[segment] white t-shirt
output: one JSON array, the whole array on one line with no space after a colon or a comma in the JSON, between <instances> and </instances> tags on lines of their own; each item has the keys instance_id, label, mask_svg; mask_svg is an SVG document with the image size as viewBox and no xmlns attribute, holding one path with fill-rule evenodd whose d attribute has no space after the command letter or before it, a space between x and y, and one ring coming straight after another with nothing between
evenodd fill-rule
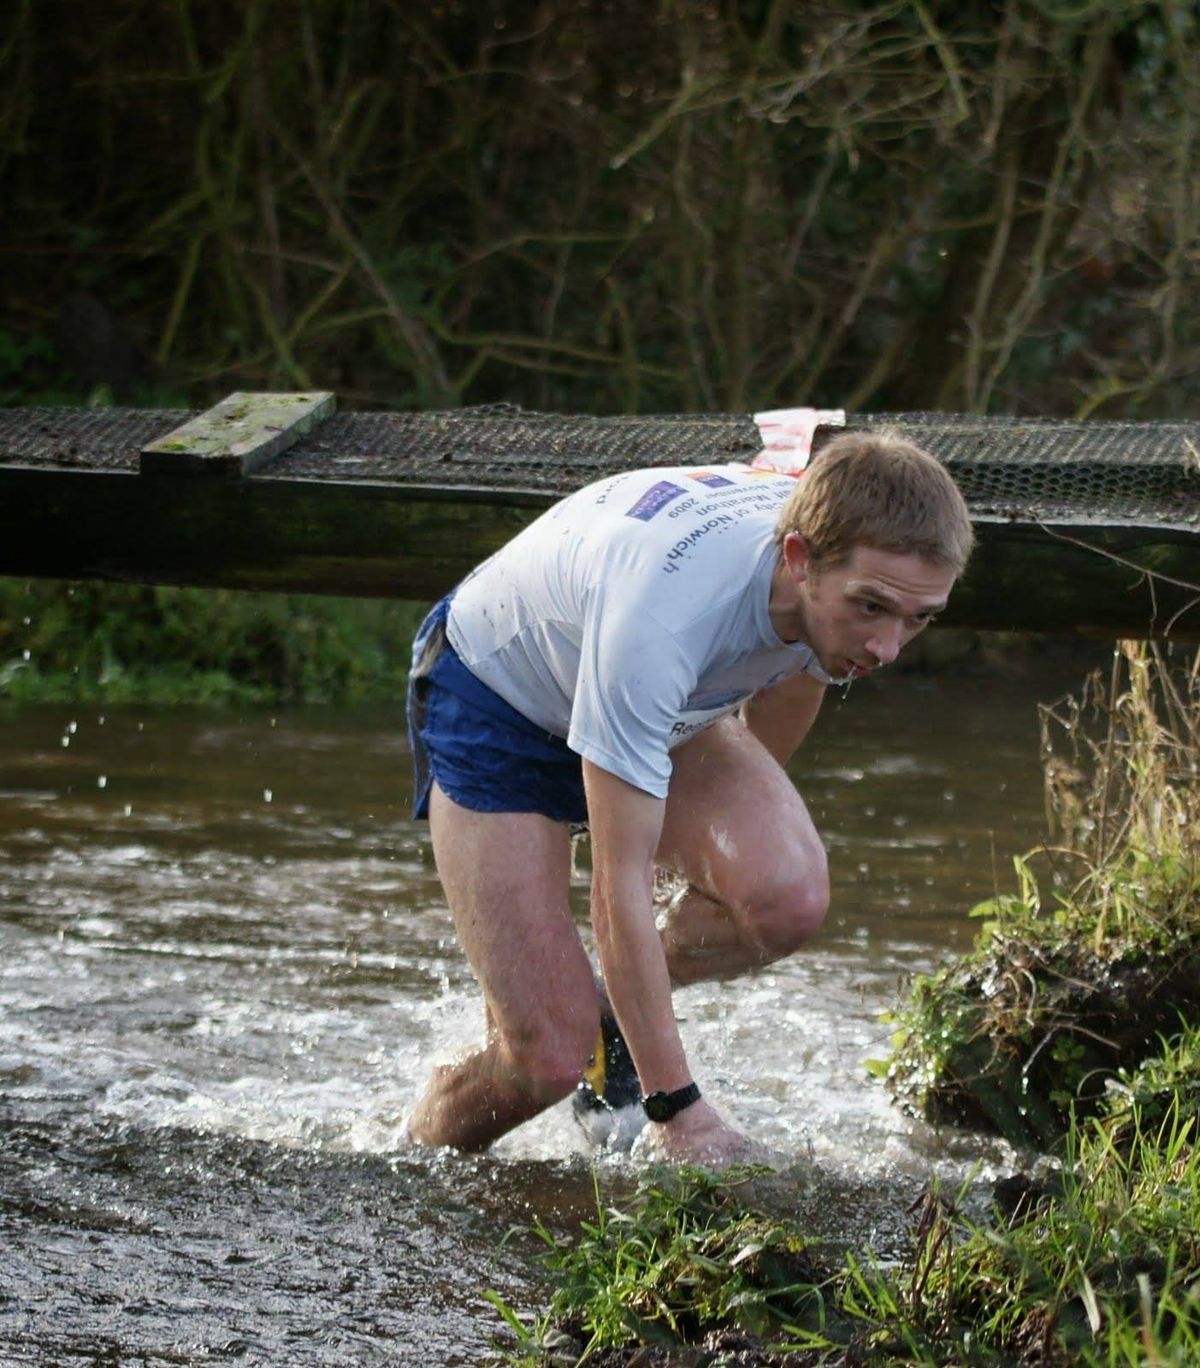
<instances>
[{"instance_id":1,"label":"white t-shirt","mask_svg":"<svg viewBox=\"0 0 1200 1368\"><path fill-rule=\"evenodd\" d=\"M768 607L777 556L773 530L781 507L795 487L794 479L735 466L635 470L592 484L559 502L474 571L454 593L447 625L449 640L470 670L525 717L561 738L580 755L655 797L666 797L671 770L669 749L733 710L753 693L787 675L804 672L830 682L807 644L782 642L770 624Z\"/></svg>"}]
</instances>

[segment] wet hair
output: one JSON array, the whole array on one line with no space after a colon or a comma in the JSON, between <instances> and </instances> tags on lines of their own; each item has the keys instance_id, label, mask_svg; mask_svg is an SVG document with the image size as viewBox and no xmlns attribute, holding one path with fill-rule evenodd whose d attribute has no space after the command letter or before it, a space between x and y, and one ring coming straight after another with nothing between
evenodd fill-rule
<instances>
[{"instance_id":1,"label":"wet hair","mask_svg":"<svg viewBox=\"0 0 1200 1368\"><path fill-rule=\"evenodd\" d=\"M966 503L947 471L936 458L888 429L873 432L847 433L832 440L813 458L781 512L774 537L780 546L789 532L797 532L808 541L813 569L827 569L844 562L859 544L895 554L915 554L961 575L975 541Z\"/></svg>"}]
</instances>

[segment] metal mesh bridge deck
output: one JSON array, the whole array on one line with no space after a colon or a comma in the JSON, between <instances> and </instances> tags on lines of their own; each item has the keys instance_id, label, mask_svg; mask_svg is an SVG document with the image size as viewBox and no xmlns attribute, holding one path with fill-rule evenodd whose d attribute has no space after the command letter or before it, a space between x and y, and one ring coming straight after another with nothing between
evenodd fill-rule
<instances>
[{"instance_id":1,"label":"metal mesh bridge deck","mask_svg":"<svg viewBox=\"0 0 1200 1368\"><path fill-rule=\"evenodd\" d=\"M636 467L749 461L762 445L750 416L585 417L531 413L506 405L428 413L347 412L334 415L249 479L368 483L502 500L506 496L548 501L615 471ZM854 429L890 427L935 454L951 471L976 519L1200 529L1200 423L1065 422L1051 419L986 418L933 413L853 416L847 426ZM34 468L136 474L140 449L195 414L183 411L0 409L0 463Z\"/></svg>"}]
</instances>

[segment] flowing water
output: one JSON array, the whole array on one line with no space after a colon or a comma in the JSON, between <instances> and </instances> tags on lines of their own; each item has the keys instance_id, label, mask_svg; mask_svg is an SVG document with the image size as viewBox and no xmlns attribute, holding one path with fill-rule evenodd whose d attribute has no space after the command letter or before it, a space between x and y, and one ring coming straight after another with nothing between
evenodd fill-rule
<instances>
[{"instance_id":1,"label":"flowing water","mask_svg":"<svg viewBox=\"0 0 1200 1368\"><path fill-rule=\"evenodd\" d=\"M481 1019L471 978L451 935L423 825L409 821L407 756L398 712L333 709L247 714L42 708L0 715L0 1365L484 1363L501 1324L481 1294L493 1287L515 1306L536 1305L540 1288L523 1239L501 1240L536 1217L565 1228L593 1203L593 1168L564 1105L511 1135L480 1159L408 1149L402 1124L431 1062L475 1038ZM863 1063L887 1049L886 1010L905 974L928 969L971 942L970 906L1010 880L1010 859L1037 839L1042 814L1034 700L1050 700L1080 677L1036 658L1025 670L870 681L828 704L794 774L830 847L835 903L824 933L807 951L746 981L687 989L677 1000L686 1044L706 1093L795 1165L794 1212L820 1235L885 1250L902 1242L905 1205L934 1173L952 1182L1005 1165L1010 1156L977 1138L935 1134L894 1107ZM608 1157L598 1165L602 1187L618 1194L636 1179L631 1160ZM586 935L586 848L573 894Z\"/></svg>"}]
</instances>

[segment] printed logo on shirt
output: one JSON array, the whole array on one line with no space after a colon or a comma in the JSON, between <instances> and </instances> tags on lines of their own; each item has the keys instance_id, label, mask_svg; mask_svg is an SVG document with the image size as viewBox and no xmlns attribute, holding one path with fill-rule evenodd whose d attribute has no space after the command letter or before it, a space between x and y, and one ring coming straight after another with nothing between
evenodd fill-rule
<instances>
[{"instance_id":1,"label":"printed logo on shirt","mask_svg":"<svg viewBox=\"0 0 1200 1368\"><path fill-rule=\"evenodd\" d=\"M660 481L646 490L633 506L628 509L626 515L644 521L648 521L655 517L663 508L685 492L683 488L668 481Z\"/></svg>"},{"instance_id":2,"label":"printed logo on shirt","mask_svg":"<svg viewBox=\"0 0 1200 1368\"><path fill-rule=\"evenodd\" d=\"M720 487L732 485L734 481L712 470L703 469L689 472L687 477L710 487Z\"/></svg>"},{"instance_id":3,"label":"printed logo on shirt","mask_svg":"<svg viewBox=\"0 0 1200 1368\"><path fill-rule=\"evenodd\" d=\"M683 741L701 731L705 730L721 719L734 711L739 704L733 702L717 708L694 708L681 714L671 727L667 740L668 750L672 749Z\"/></svg>"}]
</instances>

